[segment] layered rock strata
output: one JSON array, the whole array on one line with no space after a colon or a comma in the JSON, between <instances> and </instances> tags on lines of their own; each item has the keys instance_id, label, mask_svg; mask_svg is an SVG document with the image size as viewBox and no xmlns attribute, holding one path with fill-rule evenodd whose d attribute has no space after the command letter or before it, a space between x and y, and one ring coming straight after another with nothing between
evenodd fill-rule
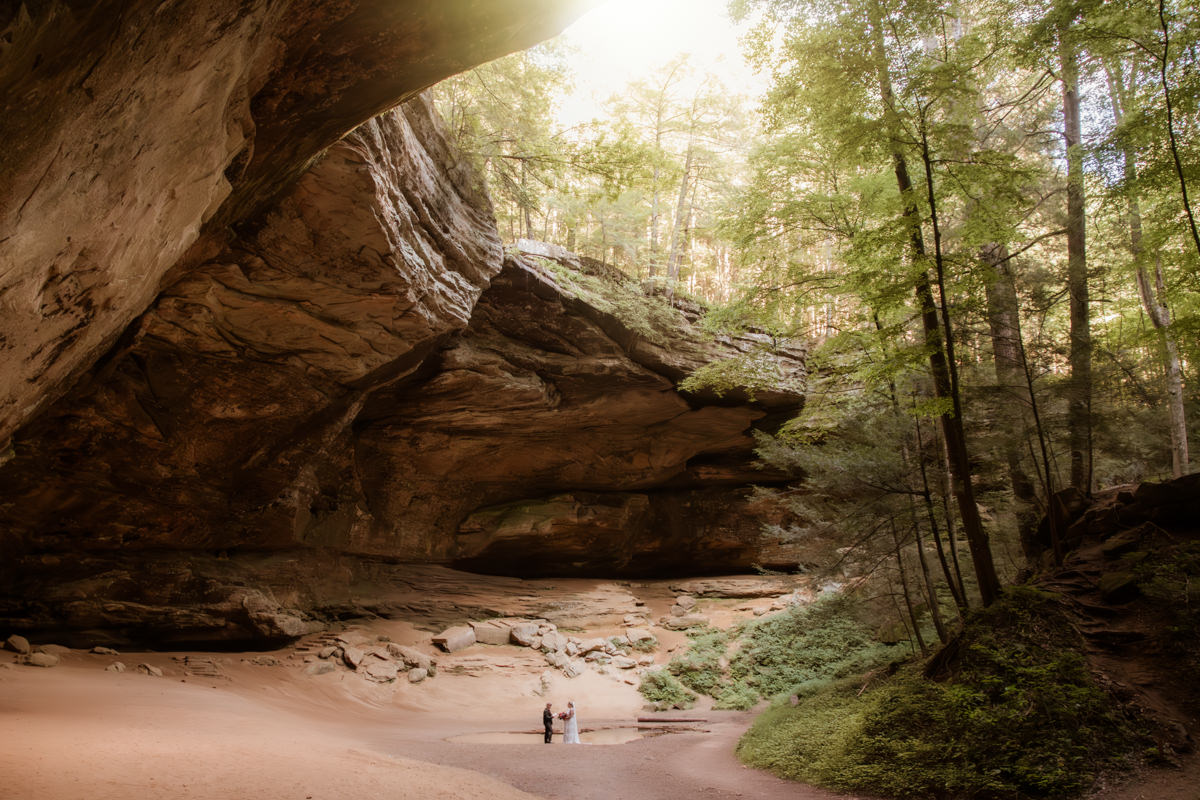
<instances>
[{"instance_id":1,"label":"layered rock strata","mask_svg":"<svg viewBox=\"0 0 1200 800\"><path fill-rule=\"evenodd\" d=\"M190 3L155 0L48 1L0 6L0 188L0 451L12 433L58 397L112 345L125 327L148 307L164 283L220 250L229 225L252 225L325 148L362 123L449 75L552 36L592 2L588 0L226 0Z\"/></svg>"},{"instance_id":2,"label":"layered rock strata","mask_svg":"<svg viewBox=\"0 0 1200 800\"><path fill-rule=\"evenodd\" d=\"M318 36L317 52L365 35L359 14L372 4L281 3L210 7L204 29L226 59L233 100L210 110L211 50L184 54L136 2L95 41L97 61L82 78L66 60L48 74L34 57L24 80L0 69L3 81L25 81L30 98L73 75L109 105L79 114L96 127L91 182L112 190L106 200L80 189L66 170L80 154L68 147L51 160L26 137L3 166L22 202L0 209L18 233L0 240L8 284L0 300L20 312L4 318L4 433L16 430L0 464L0 624L77 643L260 644L300 636L330 618L380 607L400 564L444 564L511 575L657 575L794 566L796 549L763 533L779 512L755 499L750 485L789 479L754 468L752 431L772 428L803 402L803 352L755 335L719 338L701 333L695 308L641 293L601 266L543 248L505 256L480 180L448 143L428 101L419 98L356 129L311 160L328 129L284 143L279 125L308 120L274 69L306 59L265 32L277 13L305 6L309 35L321 19L337 30ZM230 107L246 107L254 124L232 150L245 156L235 170L186 137L159 153L179 109L165 101L136 162L114 169L124 150L100 147L136 133L139 83L130 88L131 117L118 114L108 93L121 73L107 46L126 41L138 21L150 71L161 58L198 58L189 102L225 120ZM756 394L681 393L677 383L706 363L730 359L750 362L780 388ZM59 30L23 12L9 23L8 52L23 59L37 42L71 41L79 19L64 10ZM321 101L297 91L339 119L376 104L342 102L356 92L347 61L315 84L346 91ZM138 183L162 178L192 199L160 198L154 219L124 213ZM506 47L554 22L514 23L488 32L484 50ZM443 16L405 18L434 41L464 23L452 2ZM418 87L454 61L437 47L405 81ZM477 23L506 8L550 8L550 0L511 0L478 12ZM268 54L248 66L233 53L248 37ZM204 235L203 220L241 223L236 234ZM198 20L159 4L185 35ZM3 122L19 137L30 133L19 113ZM44 185L21 171L35 162L46 167ZM75 124L65 117L45 120L51 133ZM165 61L167 91L183 91ZM72 246L43 252L65 233ZM212 136L211 125L201 118L196 136ZM98 256L95 269L79 260L84 251ZM62 215L88 217L73 230Z\"/></svg>"}]
</instances>

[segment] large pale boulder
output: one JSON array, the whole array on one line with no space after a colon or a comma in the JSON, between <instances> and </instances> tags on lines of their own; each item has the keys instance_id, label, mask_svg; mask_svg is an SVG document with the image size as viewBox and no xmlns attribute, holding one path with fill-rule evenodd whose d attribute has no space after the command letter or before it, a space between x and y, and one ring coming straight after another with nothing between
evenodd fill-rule
<instances>
[{"instance_id":1,"label":"large pale boulder","mask_svg":"<svg viewBox=\"0 0 1200 800\"><path fill-rule=\"evenodd\" d=\"M489 620L480 622L471 622L470 624L474 631L477 642L485 644L498 645L505 645L510 643L513 624L498 620Z\"/></svg>"},{"instance_id":2,"label":"large pale boulder","mask_svg":"<svg viewBox=\"0 0 1200 800\"><path fill-rule=\"evenodd\" d=\"M476 641L474 629L469 626L454 626L432 637L431 641L436 646L448 653L454 653L474 645Z\"/></svg>"}]
</instances>

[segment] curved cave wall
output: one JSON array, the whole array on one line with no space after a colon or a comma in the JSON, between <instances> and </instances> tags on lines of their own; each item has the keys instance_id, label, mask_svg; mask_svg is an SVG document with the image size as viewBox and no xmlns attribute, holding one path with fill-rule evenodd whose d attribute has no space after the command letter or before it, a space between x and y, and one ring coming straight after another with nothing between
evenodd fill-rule
<instances>
[{"instance_id":1,"label":"curved cave wall","mask_svg":"<svg viewBox=\"0 0 1200 800\"><path fill-rule=\"evenodd\" d=\"M326 147L357 126L449 75L552 36L596 0L207 0L203 3L156 0L48 0L0 6L0 186L4 190L0 217L0 443L69 388L152 301L163 286L221 249L230 226L252 226Z\"/></svg>"},{"instance_id":2,"label":"curved cave wall","mask_svg":"<svg viewBox=\"0 0 1200 800\"><path fill-rule=\"evenodd\" d=\"M669 575L797 565L796 547L763 532L787 522L750 487L789 480L754 466L752 431L776 426L803 403L805 352L799 345L773 348L782 389L755 398L683 396L676 383L702 364L763 347L762 336L714 338L700 333L696 310L631 290L598 265L543 248L505 255L480 178L455 151L420 88L444 75L549 35L585 4L547 1L363 3L120 4L49 3L0 21L2 133L18 144L0 166L11 187L3 205L0 436L12 436L0 462L0 626L79 643L229 644L270 642L302 634L330 616L388 609L382 587L402 581L406 564L441 564L512 575Z\"/></svg>"}]
</instances>

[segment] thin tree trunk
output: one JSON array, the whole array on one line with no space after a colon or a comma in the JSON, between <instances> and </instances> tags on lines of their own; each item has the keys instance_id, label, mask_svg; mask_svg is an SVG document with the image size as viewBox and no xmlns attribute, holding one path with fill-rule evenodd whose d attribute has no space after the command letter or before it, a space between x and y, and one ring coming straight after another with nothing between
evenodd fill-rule
<instances>
[{"instance_id":1,"label":"thin tree trunk","mask_svg":"<svg viewBox=\"0 0 1200 800\"><path fill-rule=\"evenodd\" d=\"M1192 239L1198 255L1200 257L1200 236L1190 202L1184 170L1180 158L1174 125L1174 109L1170 93L1167 75L1169 63L1170 33L1166 17L1164 0L1158 0L1158 14L1162 35L1163 51L1160 63L1160 78L1167 117L1167 131L1176 175L1179 181L1182 201L1186 214Z\"/></svg>"},{"instance_id":2,"label":"thin tree trunk","mask_svg":"<svg viewBox=\"0 0 1200 800\"><path fill-rule=\"evenodd\" d=\"M1063 131L1068 169L1067 182L1067 202L1068 286L1070 317L1070 339L1069 360L1071 376L1068 392L1068 442L1071 465L1071 485L1090 496L1091 487L1091 394L1092 390L1089 291L1087 274L1085 204L1078 81L1079 77L1078 58L1070 32L1062 28L1060 32L1059 51L1063 100Z\"/></svg>"},{"instance_id":3,"label":"thin tree trunk","mask_svg":"<svg viewBox=\"0 0 1200 800\"><path fill-rule=\"evenodd\" d=\"M894 549L894 554L898 566L900 582L905 603L912 625L913 631L923 656L928 653L928 648L920 629L919 623L908 587L905 567L900 545L899 536L897 532L894 519L890 520Z\"/></svg>"},{"instance_id":4,"label":"thin tree trunk","mask_svg":"<svg viewBox=\"0 0 1200 800\"><path fill-rule=\"evenodd\" d=\"M917 447L917 457L922 483L922 495L926 513L939 561L960 617L966 609L965 591L961 584L961 575L957 580L948 563L937 522L935 509L932 499L932 493L924 460L923 439L919 417L916 421Z\"/></svg>"},{"instance_id":5,"label":"thin tree trunk","mask_svg":"<svg viewBox=\"0 0 1200 800\"><path fill-rule=\"evenodd\" d=\"M1166 289L1161 266L1161 260L1156 253L1153 291L1147 269L1139 199L1134 189L1137 179L1137 164L1132 147L1125 142L1123 153L1130 236L1130 249L1135 268L1136 280L1143 307L1158 335L1165 375L1173 477L1180 477L1189 470L1190 461L1183 387L1182 367L1166 297ZM1115 123L1120 127L1126 112L1126 95L1119 64L1116 72L1109 70L1108 75Z\"/></svg>"},{"instance_id":6,"label":"thin tree trunk","mask_svg":"<svg viewBox=\"0 0 1200 800\"><path fill-rule=\"evenodd\" d=\"M685 157L684 171L681 180L670 240L670 247L667 265L667 274L672 283L678 279L680 260L681 234L687 214L687 203L694 153L694 147L692 138L690 134Z\"/></svg>"},{"instance_id":7,"label":"thin tree trunk","mask_svg":"<svg viewBox=\"0 0 1200 800\"><path fill-rule=\"evenodd\" d=\"M990 605L998 597L1000 586L989 544L975 500L968 453L962 421L960 399L956 390L954 373L948 363L946 347L950 342L943 340L939 315L925 263L927 259L913 187L908 173L906 160L894 137L892 143L893 163L899 190L904 202L904 216L909 226L916 276L915 290L929 355L935 393L938 398L951 400L952 410L940 415L955 480L956 498L971 554L983 606ZM871 23L878 77L885 115L890 118L888 128L893 137L898 135L900 127L896 118L895 101L886 57L880 8L876 2L870 5Z\"/></svg>"},{"instance_id":8,"label":"thin tree trunk","mask_svg":"<svg viewBox=\"0 0 1200 800\"><path fill-rule=\"evenodd\" d=\"M1018 302L1006 245L992 243L982 248L980 258L984 268L988 320L990 328L995 375L1003 397L1016 399L1026 394L1026 383L1020 357L1020 323ZM1035 485L1022 464L1020 438L1017 430L1024 427L1018 406L1002 401L1001 424L1005 426L1003 447L1014 497L1019 538L1026 558L1037 557L1036 530L1039 516Z\"/></svg>"},{"instance_id":9,"label":"thin tree trunk","mask_svg":"<svg viewBox=\"0 0 1200 800\"><path fill-rule=\"evenodd\" d=\"M962 600L964 609L968 609L970 604L962 574L960 562L958 557L957 532L951 501L956 495L953 485L954 481L949 458L949 451L943 434L939 441L943 467L942 471L943 479L943 485L941 494L943 512L947 530L947 539L954 572L962 593Z\"/></svg>"}]
</instances>

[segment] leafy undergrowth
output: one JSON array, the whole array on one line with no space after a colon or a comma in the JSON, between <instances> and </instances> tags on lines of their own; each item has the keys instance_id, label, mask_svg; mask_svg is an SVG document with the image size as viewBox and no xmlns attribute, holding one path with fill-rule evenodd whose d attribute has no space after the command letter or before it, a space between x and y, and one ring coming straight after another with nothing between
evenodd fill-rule
<instances>
[{"instance_id":1,"label":"leafy undergrowth","mask_svg":"<svg viewBox=\"0 0 1200 800\"><path fill-rule=\"evenodd\" d=\"M760 700L784 693L808 693L847 675L856 675L901 657L902 648L880 644L872 638L869 628L854 618L852 600L830 595L809 605L725 631L706 628L691 634L688 650L674 657L665 670L650 673L643 679L642 694L655 705L678 700L681 691L713 697L715 709L744 709L753 708Z\"/></svg>"},{"instance_id":2,"label":"leafy undergrowth","mask_svg":"<svg viewBox=\"0 0 1200 800\"><path fill-rule=\"evenodd\" d=\"M1160 636L1160 658L1170 663L1170 673L1190 677L1177 687L1181 702L1194 715L1200 712L1200 682L1193 679L1200 671L1200 540L1189 539L1176 542L1155 541L1150 543L1154 550L1129 553L1124 560L1134 564L1132 571L1148 605L1162 617Z\"/></svg>"},{"instance_id":3,"label":"leafy undergrowth","mask_svg":"<svg viewBox=\"0 0 1200 800\"><path fill-rule=\"evenodd\" d=\"M830 684L804 683L794 694L796 701L778 701L756 721L739 746L739 756L747 763L787 777L839 790L903 798L1068 798L1089 790L1098 775L1126 764L1143 744L1117 703L1095 684L1079 651L1080 639L1063 611L1049 594L1018 586L991 607L973 614L945 665L942 680L926 679L917 665L906 665L889 678L873 680L864 688L862 678L847 678Z\"/></svg>"},{"instance_id":4,"label":"leafy undergrowth","mask_svg":"<svg viewBox=\"0 0 1200 800\"><path fill-rule=\"evenodd\" d=\"M683 709L692 708L698 696L689 690L675 677L666 670L654 670L645 673L639 687L639 691L655 710Z\"/></svg>"}]
</instances>

